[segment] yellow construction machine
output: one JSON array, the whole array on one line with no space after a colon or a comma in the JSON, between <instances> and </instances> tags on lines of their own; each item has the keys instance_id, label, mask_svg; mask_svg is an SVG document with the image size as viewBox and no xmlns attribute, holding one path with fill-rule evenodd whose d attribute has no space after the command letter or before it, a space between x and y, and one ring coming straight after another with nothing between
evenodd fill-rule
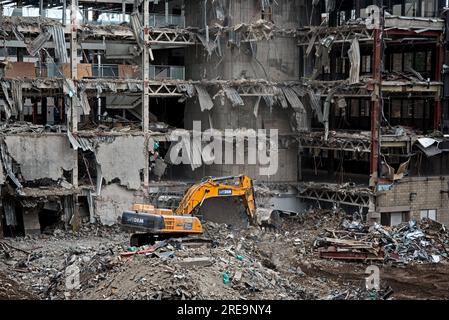
<instances>
[{"instance_id":1,"label":"yellow construction machine","mask_svg":"<svg viewBox=\"0 0 449 320\"><path fill-rule=\"evenodd\" d=\"M134 204L130 210L123 212L122 219L122 227L127 230L132 232L131 241L131 245L135 246L139 246L144 243L152 242L155 237L159 239L169 238L203 233L202 221L198 218L200 209L207 199L221 199L233 197L240 198L245 208L249 223L256 224L256 208L255 197L251 178L244 175L239 176L235 176L216 178L208 177L200 183L193 186L187 191L176 210L155 208L153 205L145 204Z\"/></svg>"}]
</instances>

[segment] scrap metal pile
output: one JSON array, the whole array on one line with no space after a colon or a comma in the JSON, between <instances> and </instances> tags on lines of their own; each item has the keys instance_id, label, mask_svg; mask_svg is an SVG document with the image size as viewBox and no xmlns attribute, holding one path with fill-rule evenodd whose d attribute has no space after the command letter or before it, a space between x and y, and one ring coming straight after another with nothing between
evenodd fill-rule
<instances>
[{"instance_id":1,"label":"scrap metal pile","mask_svg":"<svg viewBox=\"0 0 449 320\"><path fill-rule=\"evenodd\" d=\"M347 260L374 260L386 262L401 263L406 264L415 262L438 263L449 258L448 250L449 248L449 233L445 226L435 221L428 219L424 219L419 222L413 220L393 227L385 227L375 223L371 228L357 220L351 220L344 219L340 225L340 230L326 229L324 234L316 238L314 245L318 250L319 256L326 259Z\"/></svg>"}]
</instances>

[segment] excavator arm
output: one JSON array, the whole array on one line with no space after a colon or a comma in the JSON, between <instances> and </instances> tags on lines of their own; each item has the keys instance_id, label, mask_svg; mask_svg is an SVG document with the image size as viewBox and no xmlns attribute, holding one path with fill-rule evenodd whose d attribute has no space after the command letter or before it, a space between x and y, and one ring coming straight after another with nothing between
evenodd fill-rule
<instances>
[{"instance_id":1,"label":"excavator arm","mask_svg":"<svg viewBox=\"0 0 449 320\"><path fill-rule=\"evenodd\" d=\"M234 176L218 178L208 178L202 183L192 186L187 192L176 210L176 214L181 215L191 215L195 209L201 207L205 200L212 198L229 197L239 197L243 200L250 222L255 224L256 218L256 208L254 192L251 178L242 174L241 176ZM224 182L230 181L234 181L238 179L238 185L225 184Z\"/></svg>"}]
</instances>

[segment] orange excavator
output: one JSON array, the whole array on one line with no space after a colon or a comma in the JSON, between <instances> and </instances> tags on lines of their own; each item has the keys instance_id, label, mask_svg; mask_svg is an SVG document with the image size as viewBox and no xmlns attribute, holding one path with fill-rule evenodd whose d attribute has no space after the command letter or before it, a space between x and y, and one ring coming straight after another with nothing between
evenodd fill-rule
<instances>
[{"instance_id":1,"label":"orange excavator","mask_svg":"<svg viewBox=\"0 0 449 320\"><path fill-rule=\"evenodd\" d=\"M149 243L155 238L160 239L184 236L203 233L203 227L198 215L200 209L206 200L211 198L220 199L234 197L240 198L245 208L249 223L256 224L256 207L254 191L251 178L244 175L235 176L216 178L208 177L200 183L193 186L187 191L176 210L155 208L153 205L145 204L134 204L130 210L123 212L122 219L122 226L124 229L132 232L131 241L131 246L139 246L143 243Z\"/></svg>"}]
</instances>

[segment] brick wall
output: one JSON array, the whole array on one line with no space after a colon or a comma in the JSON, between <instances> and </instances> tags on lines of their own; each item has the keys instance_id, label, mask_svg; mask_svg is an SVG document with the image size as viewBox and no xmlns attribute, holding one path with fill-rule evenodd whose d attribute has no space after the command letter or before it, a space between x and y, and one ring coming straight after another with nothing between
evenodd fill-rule
<instances>
[{"instance_id":1,"label":"brick wall","mask_svg":"<svg viewBox=\"0 0 449 320\"><path fill-rule=\"evenodd\" d=\"M427 177L405 178L394 183L392 190L388 191L379 192L377 198L377 211L383 212L387 212L391 209L399 207L410 207L411 218L420 219L420 210L425 209L437 209L437 220L449 226L449 197L448 193L441 193L441 191L448 191L449 176L437 177ZM411 202L410 197L410 193L416 193L415 199ZM389 211L393 212L394 210Z\"/></svg>"}]
</instances>

